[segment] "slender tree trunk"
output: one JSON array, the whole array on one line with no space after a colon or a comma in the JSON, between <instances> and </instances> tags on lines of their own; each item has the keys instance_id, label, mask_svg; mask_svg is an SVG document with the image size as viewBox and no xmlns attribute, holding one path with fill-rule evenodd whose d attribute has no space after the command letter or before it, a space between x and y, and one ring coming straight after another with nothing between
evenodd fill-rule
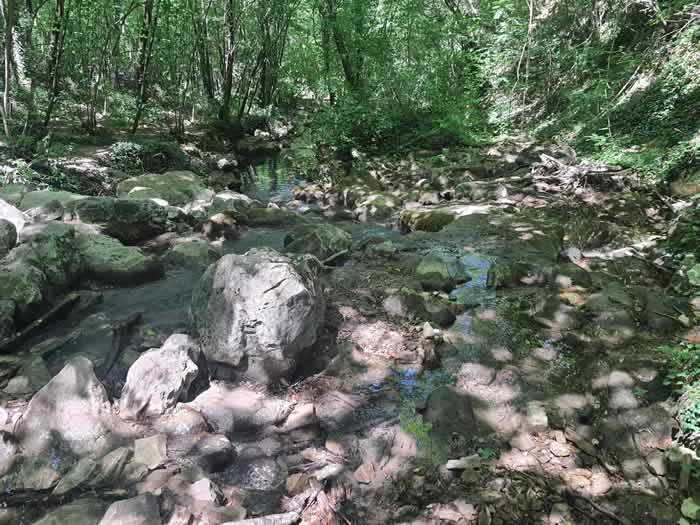
<instances>
[{"instance_id":1,"label":"slender tree trunk","mask_svg":"<svg viewBox=\"0 0 700 525\"><path fill-rule=\"evenodd\" d=\"M65 7L65 0L56 0L55 16L54 27L52 33L52 41L50 55L50 75L49 100L44 119L43 127L48 129L48 127L60 89L59 89L61 77L61 62L64 50L65 35L67 26L67 11Z\"/></svg>"},{"instance_id":2,"label":"slender tree trunk","mask_svg":"<svg viewBox=\"0 0 700 525\"><path fill-rule=\"evenodd\" d=\"M4 19L5 26L4 37L4 86L2 110L2 115L4 131L5 135L10 138L11 98L12 74L14 32L16 8L15 4L15 0L2 0L2 12Z\"/></svg>"},{"instance_id":3,"label":"slender tree trunk","mask_svg":"<svg viewBox=\"0 0 700 525\"><path fill-rule=\"evenodd\" d=\"M235 61L235 53L237 26L237 18L234 14L234 0L227 0L225 6L225 21L227 29L227 39L225 47L225 54L224 77L222 99L221 107L219 113L219 118L224 121L230 120L230 111L233 82L233 69Z\"/></svg>"},{"instance_id":4,"label":"slender tree trunk","mask_svg":"<svg viewBox=\"0 0 700 525\"><path fill-rule=\"evenodd\" d=\"M147 87L147 72L150 61L153 42L155 35L154 0L145 0L144 5L143 24L139 42L139 47L137 71L138 82L137 103L137 108L132 127L130 133L135 134L138 128L143 112L145 104Z\"/></svg>"}]
</instances>

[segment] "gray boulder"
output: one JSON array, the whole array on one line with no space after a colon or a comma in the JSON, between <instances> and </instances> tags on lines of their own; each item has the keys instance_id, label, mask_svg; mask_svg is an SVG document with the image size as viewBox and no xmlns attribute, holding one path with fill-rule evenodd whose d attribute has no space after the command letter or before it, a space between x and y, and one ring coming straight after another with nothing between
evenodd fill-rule
<instances>
[{"instance_id":1,"label":"gray boulder","mask_svg":"<svg viewBox=\"0 0 700 525\"><path fill-rule=\"evenodd\" d=\"M295 371L299 355L315 343L318 330L323 321L325 307L322 290L318 277L318 262L315 258L291 259L271 250L253 250L243 255L226 255L207 269L194 291L191 312L195 328L201 338L203 350L209 360L238 368L247 377L263 382L272 382Z\"/></svg>"},{"instance_id":2,"label":"gray boulder","mask_svg":"<svg viewBox=\"0 0 700 525\"><path fill-rule=\"evenodd\" d=\"M112 504L107 510L99 525L161 525L162 521L159 511L158 501L156 497L151 494L144 494L130 499L118 501Z\"/></svg>"},{"instance_id":3,"label":"gray boulder","mask_svg":"<svg viewBox=\"0 0 700 525\"><path fill-rule=\"evenodd\" d=\"M20 209L24 211L32 209L53 208L57 206L62 207L72 201L86 198L85 196L65 191L54 191L44 190L42 191L32 191L25 194L21 201Z\"/></svg>"},{"instance_id":4,"label":"gray boulder","mask_svg":"<svg viewBox=\"0 0 700 525\"><path fill-rule=\"evenodd\" d=\"M120 199L109 197L91 197L73 202L68 207L73 218L82 222L99 225L104 233L127 244L133 244L150 239L165 232L174 230L177 225L177 220L181 212L174 208L161 206L149 200L127 199Z\"/></svg>"},{"instance_id":5,"label":"gray boulder","mask_svg":"<svg viewBox=\"0 0 700 525\"><path fill-rule=\"evenodd\" d=\"M18 237L17 228L13 223L3 218L0 218L0 259L9 253L16 244Z\"/></svg>"},{"instance_id":6,"label":"gray boulder","mask_svg":"<svg viewBox=\"0 0 700 525\"><path fill-rule=\"evenodd\" d=\"M0 198L0 219L9 222L14 226L16 235L20 234L27 220L24 214L20 210ZM17 236L13 241L17 242ZM0 244L3 241L0 237ZM0 236L3 234L0 231ZM0 250L2 249L0 245Z\"/></svg>"},{"instance_id":7,"label":"gray boulder","mask_svg":"<svg viewBox=\"0 0 700 525\"><path fill-rule=\"evenodd\" d=\"M126 383L123 389L120 404L120 416L127 418L151 417L159 416L175 406L178 401L189 401L208 384L208 372L205 360L196 342L185 334L174 334L168 338L161 348L149 350L140 356L128 371Z\"/></svg>"},{"instance_id":8,"label":"gray boulder","mask_svg":"<svg viewBox=\"0 0 700 525\"><path fill-rule=\"evenodd\" d=\"M62 450L79 456L103 453L111 448L113 437L111 433L113 416L105 388L95 375L92 362L81 356L74 358L33 397L17 425L16 434L25 455L49 459L48 450Z\"/></svg>"}]
</instances>

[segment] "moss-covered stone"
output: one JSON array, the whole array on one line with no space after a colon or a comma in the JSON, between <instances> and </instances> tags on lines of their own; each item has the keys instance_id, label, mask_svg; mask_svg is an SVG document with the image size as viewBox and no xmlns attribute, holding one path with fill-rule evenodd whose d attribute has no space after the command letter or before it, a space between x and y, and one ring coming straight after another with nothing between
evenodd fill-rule
<instances>
[{"instance_id":1,"label":"moss-covered stone","mask_svg":"<svg viewBox=\"0 0 700 525\"><path fill-rule=\"evenodd\" d=\"M169 171L162 174L148 174L123 180L117 187L117 197L126 197L138 199L148 199L159 198L173 206L183 207L194 204L198 201L211 202L215 194L204 186L199 176L190 171Z\"/></svg>"},{"instance_id":2,"label":"moss-covered stone","mask_svg":"<svg viewBox=\"0 0 700 525\"><path fill-rule=\"evenodd\" d=\"M85 196L70 192L64 191L33 191L25 194L19 207L23 211L36 208L44 208L49 207L53 208L57 202L61 206L65 207L69 202L86 198Z\"/></svg>"},{"instance_id":3,"label":"moss-covered stone","mask_svg":"<svg viewBox=\"0 0 700 525\"><path fill-rule=\"evenodd\" d=\"M86 276L99 281L112 284L131 285L158 278L163 275L163 267L158 261L145 255L140 249L123 245L115 239L101 235L80 235L78 241L79 249L83 259Z\"/></svg>"},{"instance_id":4,"label":"moss-covered stone","mask_svg":"<svg viewBox=\"0 0 700 525\"><path fill-rule=\"evenodd\" d=\"M302 216L283 208L268 207L266 208L252 208L247 211L245 219L250 226L274 226L287 225L305 222L305 220Z\"/></svg>"},{"instance_id":5,"label":"moss-covered stone","mask_svg":"<svg viewBox=\"0 0 700 525\"><path fill-rule=\"evenodd\" d=\"M323 260L350 249L352 240L350 234L342 229L330 224L304 224L296 227L287 235L284 241L285 249L288 252L305 254L306 253L314 255Z\"/></svg>"},{"instance_id":6,"label":"moss-covered stone","mask_svg":"<svg viewBox=\"0 0 700 525\"><path fill-rule=\"evenodd\" d=\"M439 231L446 226L454 221L455 217L451 214L446 212L437 210L427 211L422 211L404 210L399 217L399 225L402 231L409 232L418 231L435 232Z\"/></svg>"},{"instance_id":7,"label":"moss-covered stone","mask_svg":"<svg viewBox=\"0 0 700 525\"><path fill-rule=\"evenodd\" d=\"M200 240L192 240L192 241L176 244L165 256L163 260L167 265L177 267L186 267L190 268L205 267L217 260L220 255L208 242Z\"/></svg>"},{"instance_id":8,"label":"moss-covered stone","mask_svg":"<svg viewBox=\"0 0 700 525\"><path fill-rule=\"evenodd\" d=\"M16 314L21 320L26 321L32 318L37 312L44 302L48 287L48 282L44 273L36 267L24 262L15 262L0 270L0 296L4 300L12 301L16 306Z\"/></svg>"},{"instance_id":9,"label":"moss-covered stone","mask_svg":"<svg viewBox=\"0 0 700 525\"><path fill-rule=\"evenodd\" d=\"M427 255L422 258L416 269L416 277L425 290L440 290L449 292L459 283L468 279L465 269L457 257L453 257L441 254L433 253Z\"/></svg>"}]
</instances>

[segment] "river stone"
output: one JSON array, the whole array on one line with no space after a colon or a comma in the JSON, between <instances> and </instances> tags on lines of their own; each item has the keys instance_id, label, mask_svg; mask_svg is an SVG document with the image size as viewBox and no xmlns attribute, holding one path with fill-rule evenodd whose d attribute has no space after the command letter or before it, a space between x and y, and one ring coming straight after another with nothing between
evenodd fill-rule
<instances>
[{"instance_id":1,"label":"river stone","mask_svg":"<svg viewBox=\"0 0 700 525\"><path fill-rule=\"evenodd\" d=\"M14 317L15 311L15 305L13 301L1 299L0 302L0 341L11 336L15 333Z\"/></svg>"},{"instance_id":2,"label":"river stone","mask_svg":"<svg viewBox=\"0 0 700 525\"><path fill-rule=\"evenodd\" d=\"M306 224L295 227L285 238L284 242L286 252L316 255L322 261L339 253L350 249L352 239L350 234L342 229L330 224Z\"/></svg>"},{"instance_id":3,"label":"river stone","mask_svg":"<svg viewBox=\"0 0 700 525\"><path fill-rule=\"evenodd\" d=\"M19 447L14 436L10 432L0 431L0 478L4 476L10 472L14 466L19 453Z\"/></svg>"},{"instance_id":4,"label":"river stone","mask_svg":"<svg viewBox=\"0 0 700 525\"><path fill-rule=\"evenodd\" d=\"M220 254L208 242L201 240L193 240L176 244L165 256L163 260L168 266L194 268L207 266L219 258Z\"/></svg>"},{"instance_id":5,"label":"river stone","mask_svg":"<svg viewBox=\"0 0 700 525\"><path fill-rule=\"evenodd\" d=\"M158 502L155 496L151 494L144 494L130 499L118 501L111 504L101 521L100 520L99 525L162 525L162 521L160 516Z\"/></svg>"},{"instance_id":6,"label":"river stone","mask_svg":"<svg viewBox=\"0 0 700 525\"><path fill-rule=\"evenodd\" d=\"M210 203L214 196L214 192L206 188L199 177L191 171L169 171L162 174L148 174L123 180L117 185L117 196L121 198L127 197L135 199L146 199L157 198L165 201L172 206L191 208L204 203Z\"/></svg>"},{"instance_id":7,"label":"river stone","mask_svg":"<svg viewBox=\"0 0 700 525\"><path fill-rule=\"evenodd\" d=\"M355 214L360 221L365 222L370 219L387 219L400 208L400 200L388 194L374 193L358 201L355 211Z\"/></svg>"},{"instance_id":8,"label":"river stone","mask_svg":"<svg viewBox=\"0 0 700 525\"><path fill-rule=\"evenodd\" d=\"M8 383L4 390L5 393L15 396L29 395L39 390L51 380L51 375L44 360L39 356L35 356L25 362L17 374Z\"/></svg>"},{"instance_id":9,"label":"river stone","mask_svg":"<svg viewBox=\"0 0 700 525\"><path fill-rule=\"evenodd\" d=\"M259 447L252 446L242 450L234 468L222 473L221 478L227 483L245 490L246 494L245 507L255 515L263 515L276 511L286 488L287 472L274 458L269 456Z\"/></svg>"},{"instance_id":10,"label":"river stone","mask_svg":"<svg viewBox=\"0 0 700 525\"><path fill-rule=\"evenodd\" d=\"M63 292L75 284L82 274L82 259L77 248L77 236L74 226L58 223L51 223L43 227L39 233L33 236L27 245L23 245L22 263L27 263L39 268L46 277L52 290L58 293Z\"/></svg>"},{"instance_id":11,"label":"river stone","mask_svg":"<svg viewBox=\"0 0 700 525\"><path fill-rule=\"evenodd\" d=\"M402 231L407 232L421 231L432 232L437 232L455 220L455 216L448 212L436 210L426 211L420 211L404 210L399 217L399 226Z\"/></svg>"},{"instance_id":12,"label":"river stone","mask_svg":"<svg viewBox=\"0 0 700 525\"><path fill-rule=\"evenodd\" d=\"M20 209L24 211L39 208L53 208L57 203L61 208L72 201L87 198L85 196L65 191L55 191L43 190L41 191L34 191L26 193L22 199Z\"/></svg>"},{"instance_id":13,"label":"river stone","mask_svg":"<svg viewBox=\"0 0 700 525\"><path fill-rule=\"evenodd\" d=\"M111 432L113 417L106 390L95 375L92 363L81 355L74 358L33 397L17 425L16 434L26 456L45 457L50 449L67 450L79 456L96 454L110 447L112 440Z\"/></svg>"},{"instance_id":14,"label":"river stone","mask_svg":"<svg viewBox=\"0 0 700 525\"><path fill-rule=\"evenodd\" d=\"M264 383L273 382L282 377L288 377L296 368L298 356L316 342L317 333L323 321L325 306L321 285L314 267L316 259L293 260L274 251L255 249L243 255L227 255L209 267L194 290L191 311L195 327L201 339L203 350L209 360L239 368L245 376Z\"/></svg>"},{"instance_id":15,"label":"river stone","mask_svg":"<svg viewBox=\"0 0 700 525\"><path fill-rule=\"evenodd\" d=\"M16 244L18 236L16 226L11 222L3 218L0 218L0 260L9 253Z\"/></svg>"},{"instance_id":16,"label":"river stone","mask_svg":"<svg viewBox=\"0 0 700 525\"><path fill-rule=\"evenodd\" d=\"M16 261L5 267L0 267L0 296L4 300L12 301L16 307L16 317L25 322L31 321L44 302L48 287L48 282L44 273L36 267L20 261Z\"/></svg>"},{"instance_id":17,"label":"river stone","mask_svg":"<svg viewBox=\"0 0 700 525\"><path fill-rule=\"evenodd\" d=\"M33 525L98 525L105 512L107 507L107 503L97 499L87 498L74 501L51 511Z\"/></svg>"},{"instance_id":18,"label":"river stone","mask_svg":"<svg viewBox=\"0 0 700 525\"><path fill-rule=\"evenodd\" d=\"M12 239L6 226L4 228L6 238L6 242L9 246L11 240L12 242L12 247L17 241L17 237L21 232L27 220L24 214L15 207L4 200L0 199L0 220L9 222L14 226L15 232L15 238ZM2 255L2 233L0 231L0 258Z\"/></svg>"},{"instance_id":19,"label":"river stone","mask_svg":"<svg viewBox=\"0 0 700 525\"><path fill-rule=\"evenodd\" d=\"M467 277L463 266L461 262L458 258L441 254L434 253L423 256L416 269L416 277L425 290L440 290L448 292L452 290L458 283L465 281Z\"/></svg>"},{"instance_id":20,"label":"river stone","mask_svg":"<svg viewBox=\"0 0 700 525\"><path fill-rule=\"evenodd\" d=\"M24 196L29 191L26 185L18 183L11 183L5 185L0 188L0 199L13 206L19 207Z\"/></svg>"},{"instance_id":21,"label":"river stone","mask_svg":"<svg viewBox=\"0 0 700 525\"><path fill-rule=\"evenodd\" d=\"M448 386L442 386L432 391L427 400L424 417L427 422L432 424L432 429L437 433L448 436L454 433L465 436L470 436L478 433L478 426L470 398L458 392L455 388Z\"/></svg>"},{"instance_id":22,"label":"river stone","mask_svg":"<svg viewBox=\"0 0 700 525\"><path fill-rule=\"evenodd\" d=\"M79 236L78 247L83 258L84 266L87 277L110 284L129 285L139 284L146 281L162 277L164 271L162 265L156 260L145 255L139 248L124 246L118 240L102 235L84 235Z\"/></svg>"},{"instance_id":23,"label":"river stone","mask_svg":"<svg viewBox=\"0 0 700 525\"><path fill-rule=\"evenodd\" d=\"M52 492L52 496L59 496L66 494L87 483L96 473L98 469L98 463L91 458L87 457L78 461L61 479Z\"/></svg>"},{"instance_id":24,"label":"river stone","mask_svg":"<svg viewBox=\"0 0 700 525\"><path fill-rule=\"evenodd\" d=\"M154 469L163 465L167 459L167 437L163 433L148 437L136 440L134 444L134 461L141 463L150 469Z\"/></svg>"},{"instance_id":25,"label":"river stone","mask_svg":"<svg viewBox=\"0 0 700 525\"><path fill-rule=\"evenodd\" d=\"M215 195L212 204L208 209L207 212L210 216L219 213L227 211L236 213L237 214L244 213L252 207L261 206L258 202L246 195L233 191L223 191Z\"/></svg>"},{"instance_id":26,"label":"river stone","mask_svg":"<svg viewBox=\"0 0 700 525\"><path fill-rule=\"evenodd\" d=\"M236 459L236 450L226 436L218 434L211 434L206 433L173 435L169 436L167 447L168 457L174 461L189 460L206 473L220 472L228 468Z\"/></svg>"},{"instance_id":27,"label":"river stone","mask_svg":"<svg viewBox=\"0 0 700 525\"><path fill-rule=\"evenodd\" d=\"M174 230L176 226L175 220L180 212L176 209L161 206L148 200L128 199L119 199L111 197L90 197L71 203L68 207L73 218L85 223L89 223L99 225L104 233L127 244L133 244L150 239L165 232Z\"/></svg>"},{"instance_id":28,"label":"river stone","mask_svg":"<svg viewBox=\"0 0 700 525\"><path fill-rule=\"evenodd\" d=\"M159 416L176 405L178 401L190 401L196 392L209 383L206 363L196 342L185 334L174 334L167 339L161 348L150 350L141 355L129 370L120 401L120 416L131 419Z\"/></svg>"},{"instance_id":29,"label":"river stone","mask_svg":"<svg viewBox=\"0 0 700 525\"><path fill-rule=\"evenodd\" d=\"M297 224L304 221L303 217L296 213L283 208L269 207L268 208L254 207L245 212L247 223L252 226L273 226Z\"/></svg>"}]
</instances>

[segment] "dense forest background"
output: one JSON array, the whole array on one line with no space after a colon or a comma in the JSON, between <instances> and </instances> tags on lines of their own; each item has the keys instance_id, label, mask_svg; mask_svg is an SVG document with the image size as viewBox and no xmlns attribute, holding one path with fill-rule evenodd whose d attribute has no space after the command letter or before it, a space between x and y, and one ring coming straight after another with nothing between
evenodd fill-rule
<instances>
[{"instance_id":1,"label":"dense forest background","mask_svg":"<svg viewBox=\"0 0 700 525\"><path fill-rule=\"evenodd\" d=\"M232 137L264 127L278 114L290 113L302 101L315 101L312 126L318 140L342 148L357 146L383 149L409 145L425 147L480 143L498 134L528 133L536 138L566 141L583 154L632 166L647 174L681 176L697 161L697 116L700 111L700 13L697 4L688 0L656 1L371 0L3 0L4 62L2 115L5 135L22 148L32 148L52 130L80 125L85 133L98 135L119 129L134 132L143 127L169 128L178 137L191 125Z\"/></svg>"}]
</instances>

